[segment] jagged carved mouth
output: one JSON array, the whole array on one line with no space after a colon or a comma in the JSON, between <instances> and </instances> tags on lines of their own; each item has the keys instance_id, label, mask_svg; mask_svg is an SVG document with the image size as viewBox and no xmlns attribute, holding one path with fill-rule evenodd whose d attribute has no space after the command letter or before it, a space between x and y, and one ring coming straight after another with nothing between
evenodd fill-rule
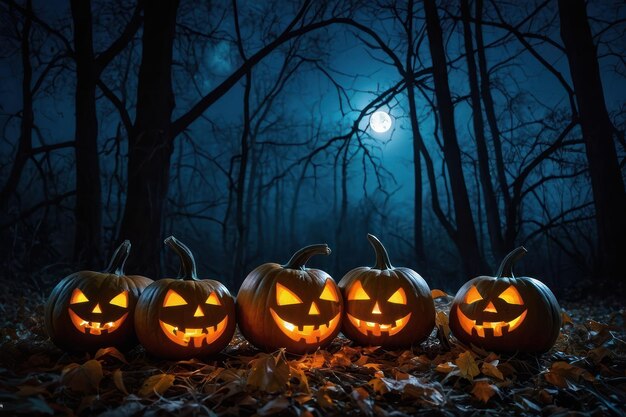
<instances>
[{"instance_id":1,"label":"jagged carved mouth","mask_svg":"<svg viewBox=\"0 0 626 417\"><path fill-rule=\"evenodd\" d=\"M111 333L118 329L128 316L127 312L117 320L110 322L94 322L85 320L79 316L70 308L68 309L70 318L75 328L85 334L98 335Z\"/></svg>"},{"instance_id":2,"label":"jagged carved mouth","mask_svg":"<svg viewBox=\"0 0 626 417\"><path fill-rule=\"evenodd\" d=\"M320 325L304 325L298 326L281 318L271 307L270 310L271 314L275 322L282 332L294 341L299 341L303 340L308 344L318 343L330 336L339 325L340 313L339 313L328 322Z\"/></svg>"},{"instance_id":3,"label":"jagged carved mouth","mask_svg":"<svg viewBox=\"0 0 626 417\"><path fill-rule=\"evenodd\" d=\"M476 324L476 320L472 320L463 313L460 308L457 308L459 322L464 330L471 335L475 333L482 338L486 337L486 333L490 333L495 337L500 337L513 331L521 325L527 314L527 310L525 310L518 316L512 320L507 322L503 321L495 322L482 322L482 324Z\"/></svg>"},{"instance_id":4,"label":"jagged carved mouth","mask_svg":"<svg viewBox=\"0 0 626 417\"><path fill-rule=\"evenodd\" d=\"M193 346L197 348L201 347L205 342L208 346L220 338L226 329L228 322L228 316L227 316L216 325L203 328L190 328L180 329L176 326L172 325L160 320L159 321L161 328L166 336L173 342L181 346L189 346L190 341L193 341Z\"/></svg>"},{"instance_id":5,"label":"jagged carved mouth","mask_svg":"<svg viewBox=\"0 0 626 417\"><path fill-rule=\"evenodd\" d=\"M355 328L357 328L362 334L367 335L370 333L374 336L380 336L384 333L388 334L390 337L402 331L409 321L412 314L411 312L405 316L396 320L392 323L386 324L382 324L374 322L371 322L359 319L349 314L346 315Z\"/></svg>"}]
</instances>

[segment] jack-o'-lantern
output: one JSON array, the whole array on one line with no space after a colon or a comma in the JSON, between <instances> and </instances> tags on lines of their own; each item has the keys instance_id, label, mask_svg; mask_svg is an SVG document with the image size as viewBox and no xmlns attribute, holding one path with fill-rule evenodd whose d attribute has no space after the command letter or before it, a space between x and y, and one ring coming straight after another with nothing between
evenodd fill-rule
<instances>
[{"instance_id":1,"label":"jack-o'-lantern","mask_svg":"<svg viewBox=\"0 0 626 417\"><path fill-rule=\"evenodd\" d=\"M153 281L143 276L125 276L123 268L132 244L127 240L120 245L113 255L110 264L103 272L81 271L67 276L56 285L46 303L44 317L47 331L53 342L61 348L71 351L92 351L102 347L114 346L123 349L133 346L137 343L132 317L140 293Z\"/></svg>"},{"instance_id":2,"label":"jack-o'-lantern","mask_svg":"<svg viewBox=\"0 0 626 417\"><path fill-rule=\"evenodd\" d=\"M251 271L242 284L237 297L237 313L240 330L247 340L257 347L269 351L284 347L288 352L301 354L313 351L331 342L340 330L343 307L340 291L331 276L322 270L305 268L305 264L311 256L319 254L329 255L331 251L326 244L308 246L295 253L287 264L266 263Z\"/></svg>"},{"instance_id":3,"label":"jack-o'-lantern","mask_svg":"<svg viewBox=\"0 0 626 417\"><path fill-rule=\"evenodd\" d=\"M137 336L147 352L158 357L170 359L185 359L215 354L221 351L231 340L236 327L235 308L234 300L225 286L218 281L197 278L195 259L189 248L172 236L165 239L165 243L177 253L181 261L180 275L177 279L164 278L156 281L145 289L138 302L134 317Z\"/></svg>"},{"instance_id":4,"label":"jack-o'-lantern","mask_svg":"<svg viewBox=\"0 0 626 417\"><path fill-rule=\"evenodd\" d=\"M424 279L416 272L408 268L395 268L391 265L387 251L382 244L374 235L366 235L376 254L376 263L373 268L361 267L349 271L339 282L345 305L345 317L343 322L342 331L348 338L362 345L381 346L388 348L404 348L423 341L431 333L435 323L435 309L430 289Z\"/></svg>"},{"instance_id":5,"label":"jack-o'-lantern","mask_svg":"<svg viewBox=\"0 0 626 417\"><path fill-rule=\"evenodd\" d=\"M506 256L502 262L495 277L480 276L469 281L458 291L451 306L449 323L453 333L461 342L478 346L492 351L538 353L547 351L552 347L558 336L561 324L561 310L555 297L548 287L536 279L527 277L513 277L512 265L527 252L525 248L519 247Z\"/></svg>"}]
</instances>

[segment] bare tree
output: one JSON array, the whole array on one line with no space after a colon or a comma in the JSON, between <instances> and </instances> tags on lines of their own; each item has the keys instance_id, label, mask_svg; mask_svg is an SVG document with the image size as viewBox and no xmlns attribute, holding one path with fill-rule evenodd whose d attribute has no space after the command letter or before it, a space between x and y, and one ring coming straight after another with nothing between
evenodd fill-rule
<instances>
[{"instance_id":1,"label":"bare tree","mask_svg":"<svg viewBox=\"0 0 626 417\"><path fill-rule=\"evenodd\" d=\"M620 259L626 251L626 242L623 238L626 234L626 194L614 144L616 130L609 117L605 102L596 51L588 21L585 2L581 0L565 1L559 0L559 10L561 29L561 36L565 46L571 75L574 85L587 157L594 199L599 246L602 262L602 273L609 279L623 274Z\"/></svg>"}]
</instances>

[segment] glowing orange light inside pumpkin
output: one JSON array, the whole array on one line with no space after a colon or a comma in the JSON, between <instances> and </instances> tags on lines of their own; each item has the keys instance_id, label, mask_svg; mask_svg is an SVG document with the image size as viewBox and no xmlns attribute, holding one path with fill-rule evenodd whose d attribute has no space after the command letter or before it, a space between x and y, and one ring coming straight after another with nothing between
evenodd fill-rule
<instances>
[{"instance_id":1,"label":"glowing orange light inside pumpkin","mask_svg":"<svg viewBox=\"0 0 626 417\"><path fill-rule=\"evenodd\" d=\"M497 311L493 303L490 301L483 311L488 312L497 313Z\"/></svg>"},{"instance_id":2,"label":"glowing orange light inside pumpkin","mask_svg":"<svg viewBox=\"0 0 626 417\"><path fill-rule=\"evenodd\" d=\"M301 304L302 300L294 293L284 286L278 283L276 285L276 295L277 305L281 306L286 305Z\"/></svg>"},{"instance_id":3,"label":"glowing orange light inside pumpkin","mask_svg":"<svg viewBox=\"0 0 626 417\"><path fill-rule=\"evenodd\" d=\"M482 300L483 298L476 288L475 286L471 286L466 295L465 300L466 304L471 304L476 302Z\"/></svg>"},{"instance_id":4,"label":"glowing orange light inside pumpkin","mask_svg":"<svg viewBox=\"0 0 626 417\"><path fill-rule=\"evenodd\" d=\"M221 305L221 303L215 292L212 292L209 296L206 301L206 304L213 305Z\"/></svg>"},{"instance_id":5,"label":"glowing orange light inside pumpkin","mask_svg":"<svg viewBox=\"0 0 626 417\"><path fill-rule=\"evenodd\" d=\"M336 290L331 283L330 280L327 280L324 288L319 298L323 300L338 302L339 300Z\"/></svg>"},{"instance_id":6,"label":"glowing orange light inside pumpkin","mask_svg":"<svg viewBox=\"0 0 626 417\"><path fill-rule=\"evenodd\" d=\"M170 289L165 296L163 306L166 307L171 307L175 306L186 305L187 303L184 298L174 291Z\"/></svg>"},{"instance_id":7,"label":"glowing orange light inside pumpkin","mask_svg":"<svg viewBox=\"0 0 626 417\"><path fill-rule=\"evenodd\" d=\"M520 305L525 305L522 298L518 291L515 287L511 285L499 295L499 298L505 301L509 304Z\"/></svg>"},{"instance_id":8,"label":"glowing orange light inside pumpkin","mask_svg":"<svg viewBox=\"0 0 626 417\"><path fill-rule=\"evenodd\" d=\"M92 313L101 314L102 312L101 308L100 307L98 302L92 311Z\"/></svg>"},{"instance_id":9,"label":"glowing orange light inside pumpkin","mask_svg":"<svg viewBox=\"0 0 626 417\"><path fill-rule=\"evenodd\" d=\"M387 301L391 303L398 304L406 305L407 303L407 299L406 294L403 288L400 288L390 297Z\"/></svg>"},{"instance_id":10,"label":"glowing orange light inside pumpkin","mask_svg":"<svg viewBox=\"0 0 626 417\"><path fill-rule=\"evenodd\" d=\"M364 290L360 281L356 281L351 287L348 294L348 300L369 300L370 298L368 294Z\"/></svg>"},{"instance_id":11,"label":"glowing orange light inside pumpkin","mask_svg":"<svg viewBox=\"0 0 626 417\"><path fill-rule=\"evenodd\" d=\"M194 314L194 317L204 317L204 314L200 306L198 306Z\"/></svg>"},{"instance_id":12,"label":"glowing orange light inside pumpkin","mask_svg":"<svg viewBox=\"0 0 626 417\"><path fill-rule=\"evenodd\" d=\"M73 290L72 295L70 299L70 304L74 304L88 302L89 300L80 289L77 288Z\"/></svg>"},{"instance_id":13,"label":"glowing orange light inside pumpkin","mask_svg":"<svg viewBox=\"0 0 626 417\"><path fill-rule=\"evenodd\" d=\"M129 307L128 306L128 293L127 291L123 291L112 299L111 298L110 304L125 308Z\"/></svg>"},{"instance_id":14,"label":"glowing orange light inside pumpkin","mask_svg":"<svg viewBox=\"0 0 626 417\"><path fill-rule=\"evenodd\" d=\"M376 302L373 308L372 313L373 314L378 314L378 315L382 314L382 313L379 306L378 302Z\"/></svg>"},{"instance_id":15,"label":"glowing orange light inside pumpkin","mask_svg":"<svg viewBox=\"0 0 626 417\"><path fill-rule=\"evenodd\" d=\"M310 315L318 315L320 314L320 310L319 309L315 303L314 301L311 305L311 306L308 313Z\"/></svg>"}]
</instances>

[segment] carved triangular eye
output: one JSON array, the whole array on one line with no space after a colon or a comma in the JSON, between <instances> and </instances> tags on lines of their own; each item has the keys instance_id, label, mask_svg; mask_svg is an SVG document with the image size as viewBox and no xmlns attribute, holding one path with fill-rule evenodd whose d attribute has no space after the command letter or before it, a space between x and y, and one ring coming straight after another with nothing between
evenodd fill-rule
<instances>
[{"instance_id":1,"label":"carved triangular eye","mask_svg":"<svg viewBox=\"0 0 626 417\"><path fill-rule=\"evenodd\" d=\"M319 298L323 300L333 301L334 302L338 302L339 300L338 296L335 289L331 283L331 281L327 279L326 282L325 286Z\"/></svg>"},{"instance_id":2,"label":"carved triangular eye","mask_svg":"<svg viewBox=\"0 0 626 417\"><path fill-rule=\"evenodd\" d=\"M512 285L511 285L499 295L499 298L503 300L509 304L520 305L524 305L523 299L516 288Z\"/></svg>"},{"instance_id":3,"label":"carved triangular eye","mask_svg":"<svg viewBox=\"0 0 626 417\"><path fill-rule=\"evenodd\" d=\"M387 301L391 303L407 305L407 301L406 294L403 288L400 288L390 297Z\"/></svg>"},{"instance_id":4,"label":"carved triangular eye","mask_svg":"<svg viewBox=\"0 0 626 417\"><path fill-rule=\"evenodd\" d=\"M77 288L73 290L72 295L70 299L70 304L74 304L88 302L89 300L80 289Z\"/></svg>"},{"instance_id":5,"label":"carved triangular eye","mask_svg":"<svg viewBox=\"0 0 626 417\"><path fill-rule=\"evenodd\" d=\"M123 291L112 299L111 298L110 304L125 308L129 307L128 306L128 293L127 291Z\"/></svg>"},{"instance_id":6,"label":"carved triangular eye","mask_svg":"<svg viewBox=\"0 0 626 417\"><path fill-rule=\"evenodd\" d=\"M465 303L470 304L474 303L483 299L483 298L476 288L476 287L472 285L466 295L465 299Z\"/></svg>"},{"instance_id":7,"label":"carved triangular eye","mask_svg":"<svg viewBox=\"0 0 626 417\"><path fill-rule=\"evenodd\" d=\"M360 281L356 281L352 286L350 289L348 296L348 300L369 300L370 298L368 294L364 290Z\"/></svg>"},{"instance_id":8,"label":"carved triangular eye","mask_svg":"<svg viewBox=\"0 0 626 417\"><path fill-rule=\"evenodd\" d=\"M186 305L187 303L184 299L184 298L174 291L170 289L167 293L164 300L163 306L166 307L178 306L182 305Z\"/></svg>"},{"instance_id":9,"label":"carved triangular eye","mask_svg":"<svg viewBox=\"0 0 626 417\"><path fill-rule=\"evenodd\" d=\"M215 305L221 305L221 303L215 292L212 292L209 296L206 301L206 304Z\"/></svg>"},{"instance_id":10,"label":"carved triangular eye","mask_svg":"<svg viewBox=\"0 0 626 417\"><path fill-rule=\"evenodd\" d=\"M300 304L302 301L296 294L291 291L286 287L278 283L276 285L276 295L277 305L281 306L286 305Z\"/></svg>"}]
</instances>

